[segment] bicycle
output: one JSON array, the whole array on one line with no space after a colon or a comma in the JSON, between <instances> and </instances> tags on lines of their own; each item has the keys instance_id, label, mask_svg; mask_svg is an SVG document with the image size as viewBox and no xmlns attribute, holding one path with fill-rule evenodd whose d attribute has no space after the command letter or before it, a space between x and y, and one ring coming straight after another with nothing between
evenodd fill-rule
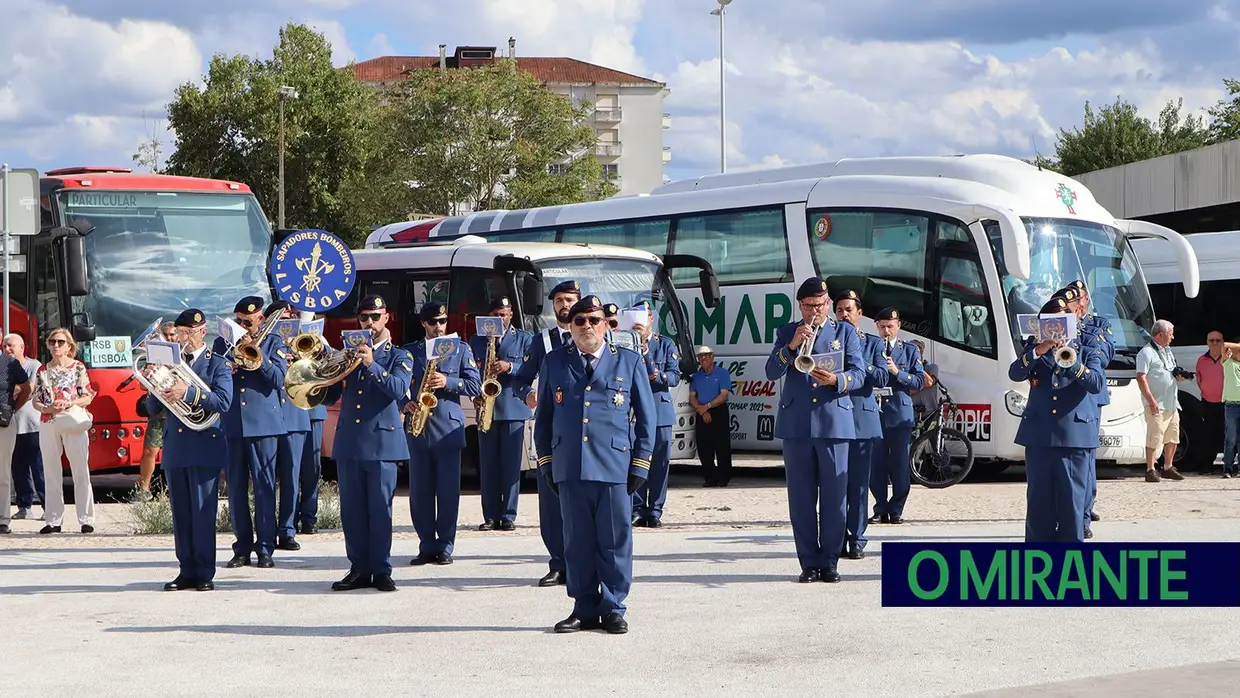
<instances>
[{"instance_id":1,"label":"bicycle","mask_svg":"<svg viewBox=\"0 0 1240 698\"><path fill-rule=\"evenodd\" d=\"M912 480L925 487L935 489L946 488L963 481L971 470L974 460L973 446L970 439L960 430L948 425L962 413L940 380L934 383L940 395L936 410L926 412L915 429L915 434L910 450L910 472Z\"/></svg>"}]
</instances>

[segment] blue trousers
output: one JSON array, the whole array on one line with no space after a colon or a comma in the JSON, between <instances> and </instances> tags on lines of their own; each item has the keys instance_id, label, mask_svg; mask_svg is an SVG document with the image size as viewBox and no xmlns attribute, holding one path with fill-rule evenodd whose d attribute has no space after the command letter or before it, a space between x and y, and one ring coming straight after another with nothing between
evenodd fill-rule
<instances>
[{"instance_id":1,"label":"blue trousers","mask_svg":"<svg viewBox=\"0 0 1240 698\"><path fill-rule=\"evenodd\" d=\"M277 536L281 539L292 539L295 535L295 518L300 495L300 473L308 432L290 432L278 438L277 475L279 490Z\"/></svg>"},{"instance_id":2,"label":"blue trousers","mask_svg":"<svg viewBox=\"0 0 1240 698\"><path fill-rule=\"evenodd\" d=\"M1097 494L1096 450L1090 449L1088 452L1088 468L1086 476L1086 498L1084 508L1084 523L1087 528L1090 524L1090 516L1092 513Z\"/></svg>"},{"instance_id":3,"label":"blue trousers","mask_svg":"<svg viewBox=\"0 0 1240 698\"><path fill-rule=\"evenodd\" d=\"M461 468L461 448L433 449L414 445L426 441L410 439L410 505L413 524L420 541L419 554L424 555L453 554L460 500Z\"/></svg>"},{"instance_id":4,"label":"blue trousers","mask_svg":"<svg viewBox=\"0 0 1240 698\"><path fill-rule=\"evenodd\" d=\"M798 560L803 569L835 566L844 543L846 528L849 440L796 438L783 440L782 444L787 486L790 517Z\"/></svg>"},{"instance_id":5,"label":"blue trousers","mask_svg":"<svg viewBox=\"0 0 1240 698\"><path fill-rule=\"evenodd\" d=\"M31 508L36 500L41 504L45 502L45 487L44 472L38 432L16 435L11 469L16 497L16 505L21 508Z\"/></svg>"},{"instance_id":6,"label":"blue trousers","mask_svg":"<svg viewBox=\"0 0 1240 698\"><path fill-rule=\"evenodd\" d=\"M857 439L849 442L847 477L847 511L846 518L847 524L845 542L854 542L863 550L867 542L864 534L868 524L868 500L872 466L877 454L882 453L883 444L882 439Z\"/></svg>"},{"instance_id":7,"label":"blue trousers","mask_svg":"<svg viewBox=\"0 0 1240 698\"><path fill-rule=\"evenodd\" d=\"M670 471L670 441L672 437L672 426L657 426L655 442L648 479L633 495L633 515L648 518L661 519L666 498Z\"/></svg>"},{"instance_id":8,"label":"blue trousers","mask_svg":"<svg viewBox=\"0 0 1240 698\"><path fill-rule=\"evenodd\" d=\"M560 496L551 490L543 476L539 475L537 479L539 504L540 534L550 557L549 564L549 569L554 571L566 572L564 522L562 510L562 489Z\"/></svg>"},{"instance_id":9,"label":"blue trousers","mask_svg":"<svg viewBox=\"0 0 1240 698\"><path fill-rule=\"evenodd\" d=\"M321 477L321 465L323 420L312 420L310 434L304 445L299 476L299 502L296 518L302 523L313 527L317 523L319 488Z\"/></svg>"},{"instance_id":10,"label":"blue trousers","mask_svg":"<svg viewBox=\"0 0 1240 698\"><path fill-rule=\"evenodd\" d=\"M218 512L218 485L220 469L207 467L201 468L169 468L165 472L172 517L175 550L179 565L179 576L191 581L212 581L215 575L216 557L216 520Z\"/></svg>"},{"instance_id":11,"label":"blue trousers","mask_svg":"<svg viewBox=\"0 0 1240 698\"><path fill-rule=\"evenodd\" d=\"M564 559L567 564L566 577L567 594L574 599L573 616L591 618L613 613L623 615L626 609L624 602L632 585L632 553L631 500L625 485L585 481L567 481L558 484L564 525Z\"/></svg>"},{"instance_id":12,"label":"blue trousers","mask_svg":"<svg viewBox=\"0 0 1240 698\"><path fill-rule=\"evenodd\" d=\"M1026 542L1082 542L1090 454L1094 449L1027 446L1025 450L1027 489Z\"/></svg>"},{"instance_id":13,"label":"blue trousers","mask_svg":"<svg viewBox=\"0 0 1240 698\"><path fill-rule=\"evenodd\" d=\"M352 571L365 575L390 575L392 570L390 559L392 536L392 504L397 482L397 463L389 461L362 461L336 455L342 523L347 555Z\"/></svg>"},{"instance_id":14,"label":"blue trousers","mask_svg":"<svg viewBox=\"0 0 1240 698\"><path fill-rule=\"evenodd\" d=\"M517 514L522 464L526 455L523 449L525 421L493 421L490 431L478 433L479 445L479 469L482 510L484 521L497 522L503 520L515 522Z\"/></svg>"},{"instance_id":15,"label":"blue trousers","mask_svg":"<svg viewBox=\"0 0 1240 698\"><path fill-rule=\"evenodd\" d=\"M254 552L270 556L274 551L276 531L275 481L279 436L229 438L228 496L231 523L236 539L232 547L235 555L248 555ZM252 520L247 490L252 478L254 486L254 510Z\"/></svg>"},{"instance_id":16,"label":"blue trousers","mask_svg":"<svg viewBox=\"0 0 1240 698\"><path fill-rule=\"evenodd\" d=\"M874 515L886 514L901 518L911 487L910 461L911 427L885 428L880 451L874 459L871 474L870 489L874 499ZM890 484L890 497L888 497L888 484Z\"/></svg>"}]
</instances>

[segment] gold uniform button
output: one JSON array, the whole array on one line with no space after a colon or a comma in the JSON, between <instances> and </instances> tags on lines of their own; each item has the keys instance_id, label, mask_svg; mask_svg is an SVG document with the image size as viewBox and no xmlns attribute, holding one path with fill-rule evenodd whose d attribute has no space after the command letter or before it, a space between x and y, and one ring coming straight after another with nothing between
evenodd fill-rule
<instances>
[{"instance_id":1,"label":"gold uniform button","mask_svg":"<svg viewBox=\"0 0 1240 698\"><path fill-rule=\"evenodd\" d=\"M241 401L241 403L239 403L243 406L246 406L247 403L245 401Z\"/></svg>"},{"instance_id":2,"label":"gold uniform button","mask_svg":"<svg viewBox=\"0 0 1240 698\"><path fill-rule=\"evenodd\" d=\"M240 388L240 390L239 392L243 393L245 392L245 388Z\"/></svg>"},{"instance_id":3,"label":"gold uniform button","mask_svg":"<svg viewBox=\"0 0 1240 698\"><path fill-rule=\"evenodd\" d=\"M355 407L358 409L361 409L363 405L359 404Z\"/></svg>"},{"instance_id":4,"label":"gold uniform button","mask_svg":"<svg viewBox=\"0 0 1240 698\"><path fill-rule=\"evenodd\" d=\"M1052 399L1053 401L1057 401L1057 396L1053 396Z\"/></svg>"},{"instance_id":5,"label":"gold uniform button","mask_svg":"<svg viewBox=\"0 0 1240 698\"><path fill-rule=\"evenodd\" d=\"M818 400L817 398L813 398L812 401L813 402L815 403L819 401Z\"/></svg>"},{"instance_id":6,"label":"gold uniform button","mask_svg":"<svg viewBox=\"0 0 1240 698\"><path fill-rule=\"evenodd\" d=\"M182 428L178 428L178 433L182 433L183 431L183 429Z\"/></svg>"},{"instance_id":7,"label":"gold uniform button","mask_svg":"<svg viewBox=\"0 0 1240 698\"><path fill-rule=\"evenodd\" d=\"M583 442L588 442L588 436L583 436Z\"/></svg>"},{"instance_id":8,"label":"gold uniform button","mask_svg":"<svg viewBox=\"0 0 1240 698\"><path fill-rule=\"evenodd\" d=\"M1057 414L1057 410L1056 409L1052 409L1052 414Z\"/></svg>"},{"instance_id":9,"label":"gold uniform button","mask_svg":"<svg viewBox=\"0 0 1240 698\"><path fill-rule=\"evenodd\" d=\"M584 404L585 407L589 407L591 403L588 401L587 400Z\"/></svg>"},{"instance_id":10,"label":"gold uniform button","mask_svg":"<svg viewBox=\"0 0 1240 698\"><path fill-rule=\"evenodd\" d=\"M588 423L589 421L589 419L587 418L583 418L583 423Z\"/></svg>"},{"instance_id":11,"label":"gold uniform button","mask_svg":"<svg viewBox=\"0 0 1240 698\"><path fill-rule=\"evenodd\" d=\"M588 391L592 390L591 389L591 386L586 386L585 390Z\"/></svg>"},{"instance_id":12,"label":"gold uniform button","mask_svg":"<svg viewBox=\"0 0 1240 698\"><path fill-rule=\"evenodd\" d=\"M359 424L360 424L361 420L360 419L356 419L355 422Z\"/></svg>"},{"instance_id":13,"label":"gold uniform button","mask_svg":"<svg viewBox=\"0 0 1240 698\"><path fill-rule=\"evenodd\" d=\"M363 394L363 392L362 390L358 390L358 394L361 395Z\"/></svg>"}]
</instances>

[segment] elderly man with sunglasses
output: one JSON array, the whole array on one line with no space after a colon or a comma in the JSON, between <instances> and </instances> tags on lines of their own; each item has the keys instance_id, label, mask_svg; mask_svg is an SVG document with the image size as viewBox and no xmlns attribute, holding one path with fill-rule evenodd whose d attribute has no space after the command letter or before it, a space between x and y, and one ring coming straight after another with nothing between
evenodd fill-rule
<instances>
[{"instance_id":1,"label":"elderly man with sunglasses","mask_svg":"<svg viewBox=\"0 0 1240 698\"><path fill-rule=\"evenodd\" d=\"M646 364L637 352L607 344L603 303L595 296L585 296L569 310L574 344L548 353L540 371L534 433L540 478L559 495L564 523L568 595L575 600L571 615L555 625L555 632L566 633L599 628L616 635L627 631L624 601L632 584L632 496L648 477L654 444L657 415Z\"/></svg>"},{"instance_id":2,"label":"elderly man with sunglasses","mask_svg":"<svg viewBox=\"0 0 1240 698\"><path fill-rule=\"evenodd\" d=\"M252 371L241 368L234 362L236 348L227 346L223 337L216 337L214 353L232 362L233 401L223 417L224 432L227 437L229 455L227 473L229 512L234 535L233 556L225 567L236 568L252 564L251 553L257 552L259 568L274 568L272 556L276 546L277 520L275 487L279 439L286 434L281 398L287 365L283 351L283 339L273 332L257 347L262 355L262 365ZM246 331L249 339L256 336L264 320L263 300L250 295L238 301L234 309L236 323ZM248 495L251 478L254 485L253 520Z\"/></svg>"}]
</instances>

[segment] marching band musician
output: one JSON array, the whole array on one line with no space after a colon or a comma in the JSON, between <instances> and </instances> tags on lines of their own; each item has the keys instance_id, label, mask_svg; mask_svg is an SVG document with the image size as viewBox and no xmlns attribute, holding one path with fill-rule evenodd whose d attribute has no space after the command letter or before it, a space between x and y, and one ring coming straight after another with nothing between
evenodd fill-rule
<instances>
[{"instance_id":1,"label":"marching band musician","mask_svg":"<svg viewBox=\"0 0 1240 698\"><path fill-rule=\"evenodd\" d=\"M316 534L322 462L321 460L324 423L327 417L326 408L322 403L309 410L310 430L301 454L301 461L299 471L299 498L295 520L298 524L297 532L304 535ZM324 337L320 333L319 338L325 347L330 348ZM324 317L316 315L316 321Z\"/></svg>"},{"instance_id":2,"label":"marching band musician","mask_svg":"<svg viewBox=\"0 0 1240 698\"><path fill-rule=\"evenodd\" d=\"M459 339L437 342L431 341L447 335L447 316L445 306L431 300L422 306L418 315L425 332L425 339L405 346L412 357L411 400L402 408L406 414L413 415L419 407L419 391L424 387L433 393L437 401L426 420L424 431L419 435L408 434L411 517L420 542L418 555L410 561L411 565L423 565L433 562L440 565L451 564L459 512L461 473L461 452L465 445L465 416L459 401L460 396L477 397L481 394L479 371L469 346ZM433 374L427 377L431 359L437 361ZM429 346L433 359L426 357Z\"/></svg>"},{"instance_id":3,"label":"marching band musician","mask_svg":"<svg viewBox=\"0 0 1240 698\"><path fill-rule=\"evenodd\" d=\"M227 477L230 518L235 537L233 556L227 564L228 569L251 565L251 553L257 551L259 568L274 568L272 556L275 547L277 522L275 486L279 438L286 433L280 400L287 366L282 350L283 339L272 332L258 348L262 355L262 365L253 371L240 368L234 359L232 367L234 395L231 406L223 418L229 453ZM255 295L240 299L234 308L235 320L248 333L239 343L255 337L264 322L263 300ZM217 337L214 347L214 353L229 358L237 349L226 346L223 337ZM252 521L248 493L251 478L254 485L254 504Z\"/></svg>"},{"instance_id":4,"label":"marching band musician","mask_svg":"<svg viewBox=\"0 0 1240 698\"><path fill-rule=\"evenodd\" d=\"M624 602L632 584L632 495L648 477L654 441L656 414L647 369L638 352L606 343L606 321L600 299L588 295L573 305L568 316L572 320L574 344L548 353L539 374L538 407L535 416L535 440L541 479L559 496L563 512L568 595L575 601L571 615L554 626L555 632L566 633L599 628L613 634L627 633Z\"/></svg>"},{"instance_id":5,"label":"marching band musician","mask_svg":"<svg viewBox=\"0 0 1240 698\"><path fill-rule=\"evenodd\" d=\"M836 300L835 309L839 321L853 325L859 338L865 373L865 385L850 394L856 436L849 444L847 489L847 526L845 536L845 547L840 554L851 559L862 559L867 541L864 534L867 525L868 501L872 465L882 452L883 434L879 405L873 389L886 387L889 375L883 353L883 341L876 335L863 332L859 324L862 313L859 296L854 290L845 289Z\"/></svg>"},{"instance_id":6,"label":"marching band musician","mask_svg":"<svg viewBox=\"0 0 1240 698\"><path fill-rule=\"evenodd\" d=\"M766 364L767 380L784 380L774 434L782 440L790 516L798 559L802 569L799 581L805 583L816 581L838 582L837 561L845 539L849 441L855 438L850 393L864 388L866 372L859 339L852 325L831 319L827 283L819 277L808 278L799 286L796 295L803 321L786 324L777 329L774 347ZM835 372L816 367L808 374L793 367L801 352L812 354L843 353L843 365Z\"/></svg>"},{"instance_id":7,"label":"marching band musician","mask_svg":"<svg viewBox=\"0 0 1240 698\"><path fill-rule=\"evenodd\" d=\"M276 547L283 550L296 551L302 548L295 538L296 511L300 496L301 469L310 429L310 412L299 408L289 400L282 384L279 388L279 395L285 432L278 437L276 474L279 490ZM277 301L268 306L264 312L267 316L277 313L284 319L298 319L297 311L289 305ZM287 366L295 360L289 347L290 337L280 343L279 350Z\"/></svg>"},{"instance_id":8,"label":"marching band musician","mask_svg":"<svg viewBox=\"0 0 1240 698\"><path fill-rule=\"evenodd\" d=\"M883 447L872 468L870 486L875 502L873 516L867 521L875 523L903 524L902 513L911 488L910 457L911 434L915 423L911 393L924 389L926 380L923 361L916 344L898 339L901 323L898 311L893 308L885 308L876 315L876 324L882 345L883 365L889 374L888 380L891 396L883 401L881 412L883 429ZM887 491L890 482L890 499Z\"/></svg>"},{"instance_id":9,"label":"marching band musician","mask_svg":"<svg viewBox=\"0 0 1240 698\"><path fill-rule=\"evenodd\" d=\"M332 585L332 591L345 591L373 587L380 591L394 591L396 586L391 576L392 503L397 481L397 462L409 459L408 444L402 432L400 406L406 401L411 379L412 357L403 349L392 346L386 326L389 316L384 298L373 294L363 297L358 306L359 327L372 333L373 346L362 344L355 348L362 361L343 381L327 388L324 406L341 402L333 450L337 464L342 524L350 570L344 578Z\"/></svg>"},{"instance_id":10,"label":"marching band musician","mask_svg":"<svg viewBox=\"0 0 1240 698\"><path fill-rule=\"evenodd\" d=\"M492 423L488 431L479 431L479 471L481 496L484 521L478 530L514 531L517 513L522 467L525 458L524 441L525 425L532 415L532 410L514 394L516 376L523 368L523 357L529 353L533 334L511 327L513 312L509 297L492 298L489 305L490 314L503 320L503 334L495 342L494 371L502 388L501 394L494 399ZM470 341L470 347L476 360L487 361L490 342L488 337L475 334Z\"/></svg>"},{"instance_id":11,"label":"marching band musician","mask_svg":"<svg viewBox=\"0 0 1240 698\"><path fill-rule=\"evenodd\" d=\"M1025 447L1027 487L1026 542L1083 542L1083 536L1090 452L1098 447L1100 420L1096 397L1101 394L1105 383L1101 352L1075 339L1068 342L1053 340L1039 342L1031 337L1024 342L1022 353L1009 367L1009 378L1014 381L1030 381L1029 398L1017 432L1016 443ZM1039 310L1042 314L1072 312L1063 296L1054 296ZM1066 369L1056 359L1057 350L1066 345L1076 349L1075 363Z\"/></svg>"},{"instance_id":12,"label":"marching band musician","mask_svg":"<svg viewBox=\"0 0 1240 698\"><path fill-rule=\"evenodd\" d=\"M540 374L543 359L554 350L570 345L573 341L569 320L569 313L574 304L581 299L581 286L576 280L567 280L553 287L548 297L556 317L557 326L543 331L532 339L530 351L523 359L522 366L513 379L514 394L525 401L528 408L535 409L538 403L538 394L532 384ZM549 572L538 581L539 587L548 587L565 584L564 531L560 500L545 478L539 477L538 485L540 534L549 554Z\"/></svg>"},{"instance_id":13,"label":"marching band musician","mask_svg":"<svg viewBox=\"0 0 1240 698\"><path fill-rule=\"evenodd\" d=\"M657 528L662 526L661 518L666 497L670 470L670 445L676 409L669 389L679 385L681 376L678 353L673 339L653 332L655 325L655 311L650 301L641 301L633 310L645 309L646 320L633 326L643 341L642 353L655 403L657 416L654 448L648 480L635 492L633 500L633 525Z\"/></svg>"},{"instance_id":14,"label":"marching band musician","mask_svg":"<svg viewBox=\"0 0 1240 698\"><path fill-rule=\"evenodd\" d=\"M1097 397L1100 420L1102 408L1110 403L1110 391L1105 379L1106 369L1114 358L1115 352L1112 329L1108 320L1100 315L1090 312L1090 297L1083 281L1075 280L1059 292L1069 303L1081 322L1080 330L1082 339L1095 345L1101 353L1104 377L1103 390ZM1093 538L1091 523L1100 519L1094 510L1097 493L1096 450L1090 452L1090 473L1088 477L1088 491L1085 511L1084 534L1085 538ZM1078 296L1074 299L1067 298L1071 291L1075 291Z\"/></svg>"},{"instance_id":15,"label":"marching band musician","mask_svg":"<svg viewBox=\"0 0 1240 698\"><path fill-rule=\"evenodd\" d=\"M199 591L213 591L216 560L216 521L218 510L218 483L221 463L228 458L226 438L220 422L202 431L190 429L173 413L167 412L164 427L162 467L167 483L172 514L175 549L180 571L175 579L164 586L166 592L193 588ZM199 309L186 309L173 321L186 366L202 379L211 390L205 393L178 380L164 395L165 399L200 407L210 414L227 415L233 400L233 376L223 358L205 347L206 319ZM145 400L148 414L156 416L167 410L156 395L148 395Z\"/></svg>"}]
</instances>

